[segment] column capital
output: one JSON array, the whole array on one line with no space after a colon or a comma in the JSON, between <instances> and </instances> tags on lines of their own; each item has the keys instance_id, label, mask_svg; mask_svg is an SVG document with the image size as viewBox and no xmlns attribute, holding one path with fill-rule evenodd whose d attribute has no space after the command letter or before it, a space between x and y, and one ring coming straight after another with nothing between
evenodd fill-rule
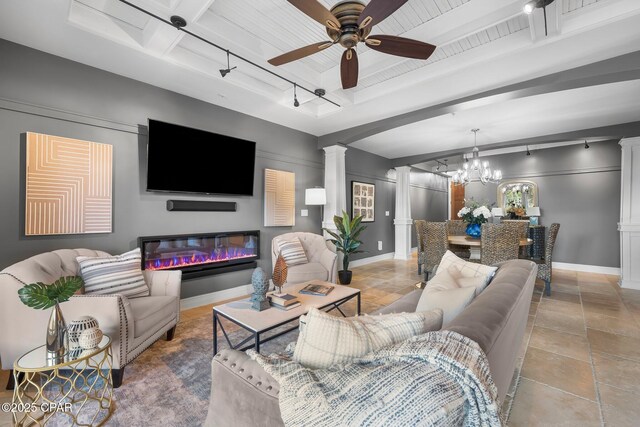
<instances>
[{"instance_id":1,"label":"column capital","mask_svg":"<svg viewBox=\"0 0 640 427\"><path fill-rule=\"evenodd\" d=\"M326 154L330 154L334 153L338 154L342 153L343 154L347 151L347 147L343 145L333 145L331 146L323 147L323 151L324 150Z\"/></svg>"},{"instance_id":2,"label":"column capital","mask_svg":"<svg viewBox=\"0 0 640 427\"><path fill-rule=\"evenodd\" d=\"M408 173L411 171L412 167L410 166L397 166L394 168L397 172L401 173L400 172Z\"/></svg>"},{"instance_id":3,"label":"column capital","mask_svg":"<svg viewBox=\"0 0 640 427\"><path fill-rule=\"evenodd\" d=\"M640 137L635 137L631 138L624 138L619 141L619 145L623 147L632 146L640 146Z\"/></svg>"}]
</instances>

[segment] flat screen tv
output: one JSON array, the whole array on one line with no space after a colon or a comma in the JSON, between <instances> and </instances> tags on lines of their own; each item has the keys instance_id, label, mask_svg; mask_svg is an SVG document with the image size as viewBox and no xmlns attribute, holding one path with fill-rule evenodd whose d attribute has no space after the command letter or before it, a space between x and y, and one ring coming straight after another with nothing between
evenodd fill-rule
<instances>
[{"instance_id":1,"label":"flat screen tv","mask_svg":"<svg viewBox=\"0 0 640 427\"><path fill-rule=\"evenodd\" d=\"M255 156L255 142L149 119L148 124L147 175L147 191L177 192L237 195L253 195Z\"/></svg>"}]
</instances>

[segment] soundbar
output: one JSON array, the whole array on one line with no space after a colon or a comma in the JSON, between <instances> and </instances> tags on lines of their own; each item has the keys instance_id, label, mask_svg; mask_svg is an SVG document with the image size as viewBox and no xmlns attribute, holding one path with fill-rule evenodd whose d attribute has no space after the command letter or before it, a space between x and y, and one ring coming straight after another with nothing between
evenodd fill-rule
<instances>
[{"instance_id":1,"label":"soundbar","mask_svg":"<svg viewBox=\"0 0 640 427\"><path fill-rule=\"evenodd\" d=\"M237 206L236 202L206 201L182 200L167 200L167 211L209 211L230 212L234 212L237 210Z\"/></svg>"}]
</instances>

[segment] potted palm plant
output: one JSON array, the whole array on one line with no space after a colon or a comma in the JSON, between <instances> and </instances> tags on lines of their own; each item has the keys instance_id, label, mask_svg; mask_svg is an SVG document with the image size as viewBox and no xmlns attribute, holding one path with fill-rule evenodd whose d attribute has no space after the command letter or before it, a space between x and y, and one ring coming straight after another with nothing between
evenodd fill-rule
<instances>
[{"instance_id":1,"label":"potted palm plant","mask_svg":"<svg viewBox=\"0 0 640 427\"><path fill-rule=\"evenodd\" d=\"M322 228L333 238L327 240L331 242L335 245L337 251L343 253L343 269L338 271L339 279L341 284L350 284L352 277L352 272L348 270L350 254L360 253L365 252L358 249L362 243L358 238L361 233L366 227L361 224L362 217L359 215L350 220L348 213L343 211L342 216L335 215L333 219L337 229L335 232L326 228Z\"/></svg>"}]
</instances>

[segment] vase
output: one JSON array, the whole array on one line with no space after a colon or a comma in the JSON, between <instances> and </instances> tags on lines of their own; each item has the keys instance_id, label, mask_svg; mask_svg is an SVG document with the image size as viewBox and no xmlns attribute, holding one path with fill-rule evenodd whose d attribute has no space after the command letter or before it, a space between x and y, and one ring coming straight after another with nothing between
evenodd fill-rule
<instances>
[{"instance_id":1,"label":"vase","mask_svg":"<svg viewBox=\"0 0 640 427\"><path fill-rule=\"evenodd\" d=\"M467 225L466 230L466 234L470 237L475 239L479 239L481 236L481 224L471 223Z\"/></svg>"},{"instance_id":2,"label":"vase","mask_svg":"<svg viewBox=\"0 0 640 427\"><path fill-rule=\"evenodd\" d=\"M46 343L47 357L48 360L57 364L63 361L68 349L68 337L66 324L64 320L62 312L58 303L56 303L52 310L47 327Z\"/></svg>"},{"instance_id":3,"label":"vase","mask_svg":"<svg viewBox=\"0 0 640 427\"><path fill-rule=\"evenodd\" d=\"M68 338L70 345L74 348L79 346L79 340L81 333L85 330L92 328L99 328L99 323L95 318L91 316L83 316L70 322L67 328Z\"/></svg>"},{"instance_id":4,"label":"vase","mask_svg":"<svg viewBox=\"0 0 640 427\"><path fill-rule=\"evenodd\" d=\"M250 299L252 303L252 309L258 311L262 311L270 308L270 305L266 295L269 285L269 283L263 270L258 266L254 271L252 275L252 283L254 291Z\"/></svg>"}]
</instances>

